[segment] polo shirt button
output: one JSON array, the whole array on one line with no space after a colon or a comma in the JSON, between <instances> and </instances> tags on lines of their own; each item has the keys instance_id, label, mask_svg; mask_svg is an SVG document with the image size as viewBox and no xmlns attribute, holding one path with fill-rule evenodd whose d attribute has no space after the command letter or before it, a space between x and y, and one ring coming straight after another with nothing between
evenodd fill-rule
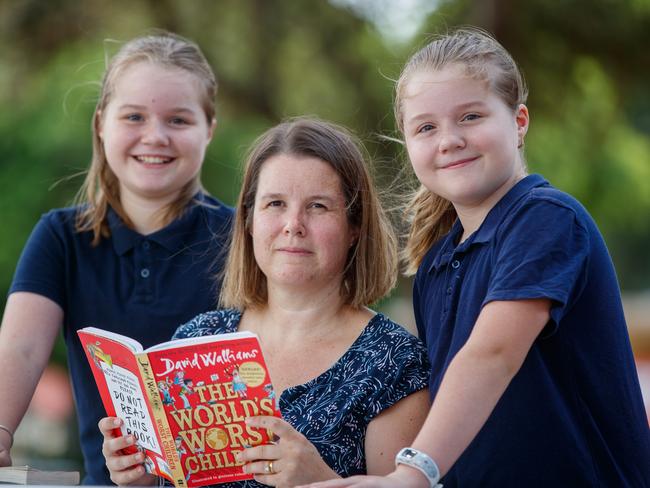
<instances>
[{"instance_id":1,"label":"polo shirt button","mask_svg":"<svg viewBox=\"0 0 650 488\"><path fill-rule=\"evenodd\" d=\"M452 292L452 287L449 287L447 290L447 294L451 294Z\"/></svg>"},{"instance_id":2,"label":"polo shirt button","mask_svg":"<svg viewBox=\"0 0 650 488\"><path fill-rule=\"evenodd\" d=\"M460 267L460 261L456 260L454 260L451 264L452 268L456 269Z\"/></svg>"},{"instance_id":3,"label":"polo shirt button","mask_svg":"<svg viewBox=\"0 0 650 488\"><path fill-rule=\"evenodd\" d=\"M140 273L141 277L144 278L148 278L150 274L150 273L149 269L145 268L143 268Z\"/></svg>"},{"instance_id":4,"label":"polo shirt button","mask_svg":"<svg viewBox=\"0 0 650 488\"><path fill-rule=\"evenodd\" d=\"M145 250L149 250L150 248L150 243L148 241L144 241L142 245L143 249Z\"/></svg>"}]
</instances>

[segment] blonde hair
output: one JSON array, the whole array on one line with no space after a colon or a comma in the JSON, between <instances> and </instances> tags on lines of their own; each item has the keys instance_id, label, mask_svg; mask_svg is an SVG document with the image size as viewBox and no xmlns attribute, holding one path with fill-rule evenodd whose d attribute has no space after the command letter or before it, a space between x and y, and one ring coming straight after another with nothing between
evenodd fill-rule
<instances>
[{"instance_id":1,"label":"blonde hair","mask_svg":"<svg viewBox=\"0 0 650 488\"><path fill-rule=\"evenodd\" d=\"M266 278L255 261L251 231L255 199L261 170L268 159L279 154L317 158L329 164L340 177L342 191L345 198L349 223L358 229L359 237L349 252L341 287L341 294L345 303L355 307L368 305L387 295L396 283L398 262L396 239L392 227L381 206L368 169L361 144L344 128L318 119L301 117L286 121L268 130L253 143L246 160L243 182L236 207L236 215L229 254L226 262L219 306L243 309L250 306L266 304L268 298Z\"/></svg>"},{"instance_id":2,"label":"blonde hair","mask_svg":"<svg viewBox=\"0 0 650 488\"><path fill-rule=\"evenodd\" d=\"M208 123L211 124L215 116L215 101L217 86L215 75L200 49L196 44L178 35L166 32L139 37L127 42L111 60L108 64L101 83L100 95L92 119L93 154L89 170L76 198L79 209L76 216L76 231L93 231L93 245L97 245L101 239L109 237L110 232L107 220L107 213L109 204L127 226L132 227L132 222L124 211L120 202L119 181L107 163L102 141L99 135L99 125L101 117L112 98L116 81L125 70L136 63L147 62L170 68L181 69L190 73L198 79L203 87L202 104ZM178 198L166 208L162 216L163 223L167 223L180 216L192 198L202 187L199 174L181 189Z\"/></svg>"},{"instance_id":3,"label":"blonde hair","mask_svg":"<svg viewBox=\"0 0 650 488\"><path fill-rule=\"evenodd\" d=\"M403 135L403 103L405 87L413 75L424 70L437 71L455 63L463 65L468 76L488 82L491 90L501 98L505 104L514 111L522 104L526 102L528 91L523 77L515 61L505 48L486 31L476 28L459 28L447 34L436 37L412 56L405 65L396 84L394 110L397 127ZM410 226L406 244L401 256L406 265L405 274L410 275L415 273L424 256L434 243L449 232L457 216L456 212L451 202L431 192L423 185L412 196L405 209Z\"/></svg>"}]
</instances>

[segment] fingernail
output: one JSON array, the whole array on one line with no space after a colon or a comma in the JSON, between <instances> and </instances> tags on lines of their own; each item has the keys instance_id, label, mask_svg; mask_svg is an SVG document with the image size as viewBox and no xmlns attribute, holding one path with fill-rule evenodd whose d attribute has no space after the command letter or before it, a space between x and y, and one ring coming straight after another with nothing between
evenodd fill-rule
<instances>
[{"instance_id":1,"label":"fingernail","mask_svg":"<svg viewBox=\"0 0 650 488\"><path fill-rule=\"evenodd\" d=\"M120 425L120 419L116 418L113 420L113 424L115 427L119 427Z\"/></svg>"},{"instance_id":2,"label":"fingernail","mask_svg":"<svg viewBox=\"0 0 650 488\"><path fill-rule=\"evenodd\" d=\"M130 445L134 443L134 438L131 436L127 436L127 437L126 441L128 445Z\"/></svg>"}]
</instances>

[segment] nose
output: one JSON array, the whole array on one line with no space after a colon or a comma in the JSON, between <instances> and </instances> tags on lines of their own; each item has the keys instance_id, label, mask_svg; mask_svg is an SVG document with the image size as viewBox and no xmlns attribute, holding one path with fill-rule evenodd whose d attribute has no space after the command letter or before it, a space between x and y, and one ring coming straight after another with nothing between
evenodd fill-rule
<instances>
[{"instance_id":1,"label":"nose","mask_svg":"<svg viewBox=\"0 0 650 488\"><path fill-rule=\"evenodd\" d=\"M446 128L440 135L439 144L439 148L440 152L444 153L458 149L464 148L465 144L465 140L463 135L459 129L454 127L455 128Z\"/></svg>"},{"instance_id":2,"label":"nose","mask_svg":"<svg viewBox=\"0 0 650 488\"><path fill-rule=\"evenodd\" d=\"M296 236L305 237L306 229L304 220L304 216L302 211L294 211L292 212L287 212L286 216L286 220L284 230L285 235L290 236Z\"/></svg>"},{"instance_id":3,"label":"nose","mask_svg":"<svg viewBox=\"0 0 650 488\"><path fill-rule=\"evenodd\" d=\"M169 142L169 137L166 131L164 124L159 121L155 120L150 120L144 128L144 132L142 136L142 143L144 144L156 146L166 146Z\"/></svg>"}]
</instances>

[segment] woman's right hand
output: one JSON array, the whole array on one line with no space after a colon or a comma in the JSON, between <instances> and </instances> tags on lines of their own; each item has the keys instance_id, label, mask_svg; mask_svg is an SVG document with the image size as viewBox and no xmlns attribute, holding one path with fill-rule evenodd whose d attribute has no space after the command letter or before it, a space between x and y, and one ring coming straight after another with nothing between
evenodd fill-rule
<instances>
[{"instance_id":1,"label":"woman's right hand","mask_svg":"<svg viewBox=\"0 0 650 488\"><path fill-rule=\"evenodd\" d=\"M98 424L100 430L103 435L104 439L102 447L102 452L105 458L106 465L110 473L110 478L116 485L135 485L139 486L154 485L156 481L156 477L152 474L146 473L142 464L145 458L144 453L140 452L133 454L124 454L122 450L130 446L134 446L135 441L134 437L130 435L124 436L115 436L114 430L122 425L123 421L115 417L105 417L100 420Z\"/></svg>"}]
</instances>

